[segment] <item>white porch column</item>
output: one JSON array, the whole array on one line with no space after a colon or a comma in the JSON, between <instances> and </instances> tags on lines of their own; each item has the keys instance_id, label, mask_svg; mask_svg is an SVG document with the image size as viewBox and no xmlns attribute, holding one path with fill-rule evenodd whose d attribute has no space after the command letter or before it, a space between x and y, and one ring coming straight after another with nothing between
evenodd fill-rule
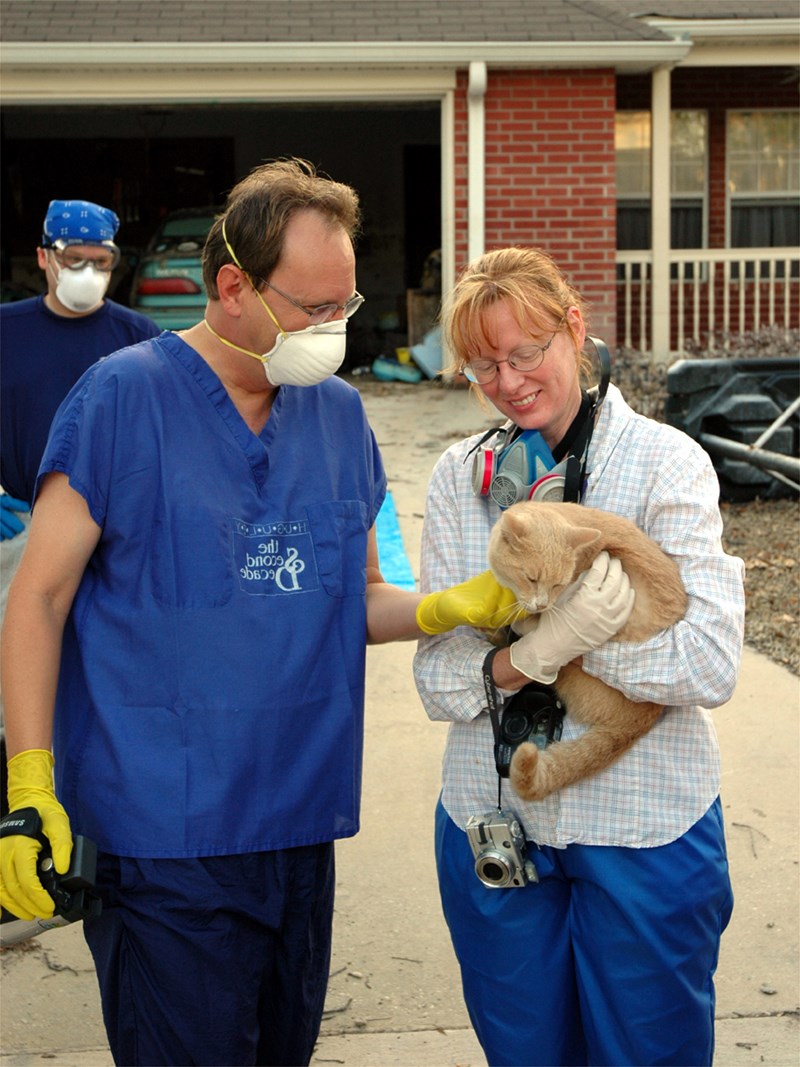
<instances>
[{"instance_id":1,"label":"white porch column","mask_svg":"<svg viewBox=\"0 0 800 1067\"><path fill-rule=\"evenodd\" d=\"M469 66L468 101L468 257L470 261L484 252L485 248L485 110L484 103L487 84L487 67L484 61L472 61Z\"/></svg>"},{"instance_id":2,"label":"white porch column","mask_svg":"<svg viewBox=\"0 0 800 1067\"><path fill-rule=\"evenodd\" d=\"M652 260L652 310L651 333L653 359L668 362L670 349L670 120L671 100L671 68L666 66L653 70L651 84L651 238Z\"/></svg>"}]
</instances>

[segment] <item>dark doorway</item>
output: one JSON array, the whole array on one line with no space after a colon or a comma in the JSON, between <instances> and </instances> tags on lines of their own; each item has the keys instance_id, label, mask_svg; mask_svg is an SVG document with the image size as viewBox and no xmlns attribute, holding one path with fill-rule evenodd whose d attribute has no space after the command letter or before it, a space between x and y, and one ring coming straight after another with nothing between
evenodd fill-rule
<instances>
[{"instance_id":1,"label":"dark doorway","mask_svg":"<svg viewBox=\"0 0 800 1067\"><path fill-rule=\"evenodd\" d=\"M438 144L406 145L404 149L405 256L405 280L407 289L421 288L424 263L430 253L441 248L441 171L440 148Z\"/></svg>"}]
</instances>

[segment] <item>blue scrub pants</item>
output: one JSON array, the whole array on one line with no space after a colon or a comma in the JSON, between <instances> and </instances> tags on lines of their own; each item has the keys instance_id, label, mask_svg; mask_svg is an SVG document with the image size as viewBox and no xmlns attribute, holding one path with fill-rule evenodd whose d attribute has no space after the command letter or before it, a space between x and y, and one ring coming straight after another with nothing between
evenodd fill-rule
<instances>
[{"instance_id":1,"label":"blue scrub pants","mask_svg":"<svg viewBox=\"0 0 800 1067\"><path fill-rule=\"evenodd\" d=\"M681 838L664 846L641 849L578 845L560 849L528 845L541 881L521 888L495 889L484 886L474 872L474 858L465 833L452 822L440 803L436 813L436 856L443 909L461 970L464 995L470 1018L488 1061L494 1067L558 1067L562 1065L606 1065L638 1067L660 1064L691 1067L713 1063L715 993L713 983L721 934L730 919L733 901L725 849L720 800Z\"/></svg>"},{"instance_id":2,"label":"blue scrub pants","mask_svg":"<svg viewBox=\"0 0 800 1067\"><path fill-rule=\"evenodd\" d=\"M309 1063L319 1031L328 981L334 892L334 846L327 844L254 854L192 859L130 859L101 854L98 863L98 882L103 898L102 916L85 922L85 935L96 965L109 1043L116 1065L190 1066L270 1065L292 1067Z\"/></svg>"}]
</instances>

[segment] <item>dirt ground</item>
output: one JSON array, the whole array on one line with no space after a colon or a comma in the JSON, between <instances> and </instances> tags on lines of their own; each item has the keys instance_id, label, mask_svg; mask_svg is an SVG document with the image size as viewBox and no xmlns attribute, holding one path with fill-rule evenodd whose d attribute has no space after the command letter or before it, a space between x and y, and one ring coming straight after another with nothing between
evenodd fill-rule
<instances>
[{"instance_id":1,"label":"dirt ground","mask_svg":"<svg viewBox=\"0 0 800 1067\"><path fill-rule=\"evenodd\" d=\"M785 499L721 505L724 523L723 542L727 551L742 558L746 568L745 588L747 608L745 624L745 643L800 676L800 642L798 638L798 623L800 619L800 501Z\"/></svg>"}]
</instances>

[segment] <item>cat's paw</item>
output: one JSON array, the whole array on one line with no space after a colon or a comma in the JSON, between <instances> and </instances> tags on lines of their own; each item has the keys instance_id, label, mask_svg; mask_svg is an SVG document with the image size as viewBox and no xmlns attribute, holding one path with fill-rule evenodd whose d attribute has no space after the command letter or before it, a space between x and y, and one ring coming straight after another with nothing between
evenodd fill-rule
<instances>
[{"instance_id":1,"label":"cat's paw","mask_svg":"<svg viewBox=\"0 0 800 1067\"><path fill-rule=\"evenodd\" d=\"M541 798L541 792L537 780L538 776L537 771L539 763L539 749L533 743L523 742L516 750L512 759L509 771L509 778L512 786L518 795L525 800L536 800Z\"/></svg>"}]
</instances>

